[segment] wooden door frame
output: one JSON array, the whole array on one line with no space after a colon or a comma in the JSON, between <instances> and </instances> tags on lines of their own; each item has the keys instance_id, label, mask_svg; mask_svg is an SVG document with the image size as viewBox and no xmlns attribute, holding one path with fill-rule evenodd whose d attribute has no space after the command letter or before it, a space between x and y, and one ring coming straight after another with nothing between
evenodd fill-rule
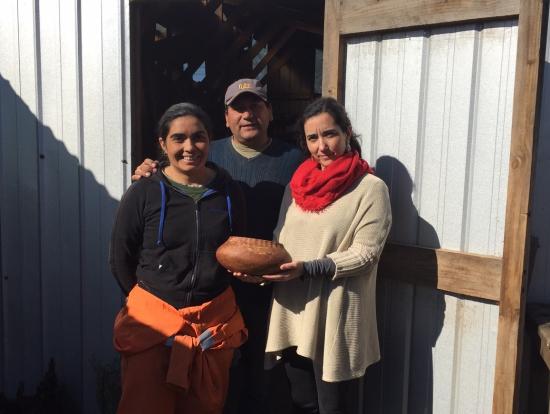
<instances>
[{"instance_id":1,"label":"wooden door frame","mask_svg":"<svg viewBox=\"0 0 550 414\"><path fill-rule=\"evenodd\" d=\"M398 277L401 269L422 268L426 266L428 256L435 257L437 280L431 281L433 286L446 291L499 302L499 318L493 400L493 414L517 413L518 407L526 287L528 224L538 103L542 25L546 0L448 0L444 2L436 0L325 0L324 46L323 59L323 93L342 101L344 90L345 50L346 40L354 36L383 31L394 31L438 25L451 25L508 18L518 19L518 39L512 121L512 126L503 254L503 258L474 255L437 249L421 249L411 246L389 246L385 255L388 266L381 266L382 271L388 268L386 277ZM480 274L487 274L492 283L476 284ZM408 281L427 285L426 280L416 280L414 273ZM457 272L457 261L466 264Z\"/></svg>"}]
</instances>

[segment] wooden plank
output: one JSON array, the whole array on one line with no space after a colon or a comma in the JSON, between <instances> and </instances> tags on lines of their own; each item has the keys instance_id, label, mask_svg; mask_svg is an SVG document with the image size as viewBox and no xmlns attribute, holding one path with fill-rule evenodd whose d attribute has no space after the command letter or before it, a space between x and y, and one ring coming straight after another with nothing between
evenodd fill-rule
<instances>
[{"instance_id":1,"label":"wooden plank","mask_svg":"<svg viewBox=\"0 0 550 414\"><path fill-rule=\"evenodd\" d=\"M275 55L268 69L274 73L275 73L288 62L291 56L296 52L298 48L291 43L287 48L285 48L283 53ZM287 99L296 99L296 95L292 95L290 92L285 95ZM267 74L259 80L263 82L268 75ZM272 94L270 98L271 100L274 98Z\"/></svg>"},{"instance_id":2,"label":"wooden plank","mask_svg":"<svg viewBox=\"0 0 550 414\"><path fill-rule=\"evenodd\" d=\"M287 27L282 33L275 44L271 45L268 49L268 52L256 66L253 70L253 77L258 76L262 71L269 63L278 52L282 48L283 48L288 41L295 32L297 28L293 27Z\"/></svg>"},{"instance_id":3,"label":"wooden plank","mask_svg":"<svg viewBox=\"0 0 550 414\"><path fill-rule=\"evenodd\" d=\"M339 33L343 35L384 30L389 30L438 24L454 23L477 20L486 20L514 16L519 13L519 0L449 0L445 1L433 0L413 0L407 1L397 0L375 1L353 0L345 0L340 9L340 17Z\"/></svg>"},{"instance_id":4,"label":"wooden plank","mask_svg":"<svg viewBox=\"0 0 550 414\"><path fill-rule=\"evenodd\" d=\"M247 27L241 30L236 38L232 40L231 44L225 53L220 56L217 52L215 57L211 56L205 61L214 71L207 70L206 77L202 83L205 83L209 94L213 96L222 96L227 86L230 82L234 81L235 77L248 77L255 78L258 74L250 74L250 69L246 71L246 67L252 68L252 56L246 55L240 60L240 65L236 65L233 71L224 70L226 63L235 60L246 44L251 42L255 31L264 23L258 20L248 24ZM245 60L248 58L248 62Z\"/></svg>"},{"instance_id":5,"label":"wooden plank","mask_svg":"<svg viewBox=\"0 0 550 414\"><path fill-rule=\"evenodd\" d=\"M322 35L323 31L321 27L315 24L313 24L306 22L298 21L294 21L289 24L298 30L315 34Z\"/></svg>"},{"instance_id":6,"label":"wooden plank","mask_svg":"<svg viewBox=\"0 0 550 414\"><path fill-rule=\"evenodd\" d=\"M244 61L252 61L255 56L263 49L267 46L270 41L275 37L280 30L280 24L279 22L276 24L271 24L265 32L264 32L262 37L256 39L256 43L251 47L249 49L245 54Z\"/></svg>"},{"instance_id":7,"label":"wooden plank","mask_svg":"<svg viewBox=\"0 0 550 414\"><path fill-rule=\"evenodd\" d=\"M230 61L240 54L243 48L250 45L254 33L265 23L259 20L253 20L240 30L237 36L234 38L229 46L225 48L221 59L226 61ZM218 50L216 54L220 53Z\"/></svg>"},{"instance_id":8,"label":"wooden plank","mask_svg":"<svg viewBox=\"0 0 550 414\"><path fill-rule=\"evenodd\" d=\"M442 249L434 249L389 243L385 247L379 266L379 275L384 278L389 278L431 287L448 292L495 301L499 301L500 295L500 278L502 267L502 260L497 257L471 254Z\"/></svg>"},{"instance_id":9,"label":"wooden plank","mask_svg":"<svg viewBox=\"0 0 550 414\"><path fill-rule=\"evenodd\" d=\"M323 69L322 90L323 96L332 96L339 100L343 99L344 83L343 69L344 67L344 58L343 43L340 37L340 12L341 2L338 0L325 0L325 7L324 33L323 44Z\"/></svg>"},{"instance_id":10,"label":"wooden plank","mask_svg":"<svg viewBox=\"0 0 550 414\"><path fill-rule=\"evenodd\" d=\"M228 47L222 48L225 52L221 54L217 51L206 60L209 69L213 68L214 71L206 70L206 81L210 90L213 95L222 94L227 84L237 77L242 77L241 72L249 73L254 56L246 53L241 59L237 58L245 47L251 47L252 40L255 32L262 26L263 22L256 20L247 24L232 41ZM241 65L235 65L234 69L231 73L226 70L227 62L231 62L238 59Z\"/></svg>"},{"instance_id":11,"label":"wooden plank","mask_svg":"<svg viewBox=\"0 0 550 414\"><path fill-rule=\"evenodd\" d=\"M233 27L241 24L240 20L242 17L242 13L232 13L225 21L221 21L216 30L201 44L204 51L203 55L192 56L188 57L188 67L183 73L190 78L206 59L207 61L218 54L221 47L224 51L228 37L232 37L234 32Z\"/></svg>"},{"instance_id":12,"label":"wooden plank","mask_svg":"<svg viewBox=\"0 0 550 414\"><path fill-rule=\"evenodd\" d=\"M497 354L493 403L493 413L514 413L518 409L523 330L525 309L526 269L528 222L533 160L533 146L536 124L537 100L540 60L540 42L543 14L543 0L524 0L521 4L518 27L518 41L511 145L503 260L503 270L501 284L501 298L497 344Z\"/></svg>"}]
</instances>

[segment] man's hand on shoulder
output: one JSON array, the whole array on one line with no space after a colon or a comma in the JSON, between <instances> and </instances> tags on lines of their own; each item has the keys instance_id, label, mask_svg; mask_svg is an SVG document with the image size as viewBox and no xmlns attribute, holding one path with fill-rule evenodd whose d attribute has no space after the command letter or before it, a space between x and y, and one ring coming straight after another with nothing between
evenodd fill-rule
<instances>
[{"instance_id":1,"label":"man's hand on shoulder","mask_svg":"<svg viewBox=\"0 0 550 414\"><path fill-rule=\"evenodd\" d=\"M156 172L159 164L158 161L152 160L147 158L137 167L133 174L131 178L132 181L136 181L144 177L149 177L151 174Z\"/></svg>"}]
</instances>

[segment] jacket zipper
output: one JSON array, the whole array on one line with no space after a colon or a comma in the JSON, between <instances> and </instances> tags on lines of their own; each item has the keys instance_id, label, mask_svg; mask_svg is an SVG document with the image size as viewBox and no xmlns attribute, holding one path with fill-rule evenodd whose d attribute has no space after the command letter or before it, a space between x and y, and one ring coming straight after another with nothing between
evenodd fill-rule
<instances>
[{"instance_id":1,"label":"jacket zipper","mask_svg":"<svg viewBox=\"0 0 550 414\"><path fill-rule=\"evenodd\" d=\"M195 256L195 262L193 268L189 289L186 295L186 299L184 302L185 307L190 306L192 295L193 288L196 282L198 265L200 253L199 242L200 229L199 208L199 202L205 198L217 192L208 190L199 200L195 202L195 213L196 235L196 240L194 256ZM181 194L185 197L190 197L177 189L174 190Z\"/></svg>"},{"instance_id":2,"label":"jacket zipper","mask_svg":"<svg viewBox=\"0 0 550 414\"><path fill-rule=\"evenodd\" d=\"M196 240L194 256L195 256L195 261L192 272L189 290L187 294L186 306L190 306L192 294L196 280L200 252L199 245L199 233L200 235L199 228L200 223L199 216L199 205L198 200L195 204L195 213L196 235Z\"/></svg>"}]
</instances>

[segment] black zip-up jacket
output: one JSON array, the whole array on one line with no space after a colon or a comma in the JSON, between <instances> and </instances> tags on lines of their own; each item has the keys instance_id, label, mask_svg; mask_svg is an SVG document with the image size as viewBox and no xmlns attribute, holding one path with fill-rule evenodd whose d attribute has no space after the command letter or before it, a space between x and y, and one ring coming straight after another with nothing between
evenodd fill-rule
<instances>
[{"instance_id":1,"label":"black zip-up jacket","mask_svg":"<svg viewBox=\"0 0 550 414\"><path fill-rule=\"evenodd\" d=\"M110 263L112 272L126 296L136 284L168 303L177 308L199 305L216 297L229 286L231 276L216 260L215 251L231 234L240 235L244 233L246 213L242 191L225 170L209 162L208 167L216 169L216 175L201 199L197 202L172 186L160 171L148 178L144 178L132 184L123 197L118 209L112 233L110 248Z\"/></svg>"}]
</instances>

